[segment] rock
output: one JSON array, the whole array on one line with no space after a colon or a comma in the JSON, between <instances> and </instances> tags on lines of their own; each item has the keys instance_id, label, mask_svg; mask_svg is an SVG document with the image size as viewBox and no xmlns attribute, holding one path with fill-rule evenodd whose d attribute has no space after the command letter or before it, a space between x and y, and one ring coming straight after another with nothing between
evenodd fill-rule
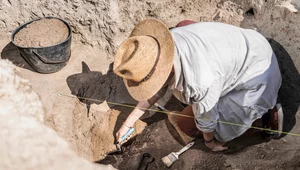
<instances>
[{"instance_id":1,"label":"rock","mask_svg":"<svg viewBox=\"0 0 300 170\"><path fill-rule=\"evenodd\" d=\"M287 2L286 2L281 5L290 11L290 12L297 13L299 9L300 5L300 1L299 4L296 4L299 2L293 2L295 3L291 2L293 3Z\"/></svg>"},{"instance_id":2,"label":"rock","mask_svg":"<svg viewBox=\"0 0 300 170\"><path fill-rule=\"evenodd\" d=\"M222 16L221 10L220 12L219 10L213 18L214 21L216 21L220 19L221 17L222 19L223 14Z\"/></svg>"},{"instance_id":3,"label":"rock","mask_svg":"<svg viewBox=\"0 0 300 170\"><path fill-rule=\"evenodd\" d=\"M297 10L300 10L300 1L298 0L292 0L291 2L292 6L293 4L294 6Z\"/></svg>"},{"instance_id":4,"label":"rock","mask_svg":"<svg viewBox=\"0 0 300 170\"><path fill-rule=\"evenodd\" d=\"M231 165L229 163L225 162L223 165L226 167L230 167Z\"/></svg>"}]
</instances>

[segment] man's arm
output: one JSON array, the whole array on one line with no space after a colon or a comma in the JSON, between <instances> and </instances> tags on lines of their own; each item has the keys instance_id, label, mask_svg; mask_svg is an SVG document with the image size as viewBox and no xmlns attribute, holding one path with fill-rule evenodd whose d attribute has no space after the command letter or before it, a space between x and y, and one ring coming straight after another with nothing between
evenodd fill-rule
<instances>
[{"instance_id":1,"label":"man's arm","mask_svg":"<svg viewBox=\"0 0 300 170\"><path fill-rule=\"evenodd\" d=\"M129 127L133 127L134 123L145 113L145 109L146 110L152 106L152 105L158 101L159 97L158 96L154 96L147 101L142 101L138 102L138 103L135 108L130 114L127 118L125 122L124 121L124 125L125 125Z\"/></svg>"}]
</instances>

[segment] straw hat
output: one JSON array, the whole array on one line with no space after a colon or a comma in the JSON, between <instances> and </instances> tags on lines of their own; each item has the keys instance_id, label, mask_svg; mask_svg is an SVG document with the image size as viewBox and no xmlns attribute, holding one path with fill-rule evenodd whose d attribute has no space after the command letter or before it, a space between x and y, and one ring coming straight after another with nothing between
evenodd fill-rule
<instances>
[{"instance_id":1,"label":"straw hat","mask_svg":"<svg viewBox=\"0 0 300 170\"><path fill-rule=\"evenodd\" d=\"M122 43L116 52L113 69L116 74L122 77L127 88L132 97L138 101L146 101L156 94L162 87L167 80L173 66L174 50L174 43L171 34L165 24L156 19L146 19L135 26L129 38Z\"/></svg>"}]
</instances>

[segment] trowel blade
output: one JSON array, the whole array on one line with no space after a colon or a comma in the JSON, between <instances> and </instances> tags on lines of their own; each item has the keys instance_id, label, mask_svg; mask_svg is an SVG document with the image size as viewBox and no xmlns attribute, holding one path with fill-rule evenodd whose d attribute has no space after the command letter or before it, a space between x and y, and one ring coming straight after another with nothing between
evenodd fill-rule
<instances>
[{"instance_id":1,"label":"trowel blade","mask_svg":"<svg viewBox=\"0 0 300 170\"><path fill-rule=\"evenodd\" d=\"M108 153L107 155L111 155L122 154L123 152L121 146L119 144L115 144L116 148L116 149Z\"/></svg>"},{"instance_id":2,"label":"trowel blade","mask_svg":"<svg viewBox=\"0 0 300 170\"><path fill-rule=\"evenodd\" d=\"M114 155L120 154L124 153L120 150L115 150L110 152L106 155Z\"/></svg>"}]
</instances>

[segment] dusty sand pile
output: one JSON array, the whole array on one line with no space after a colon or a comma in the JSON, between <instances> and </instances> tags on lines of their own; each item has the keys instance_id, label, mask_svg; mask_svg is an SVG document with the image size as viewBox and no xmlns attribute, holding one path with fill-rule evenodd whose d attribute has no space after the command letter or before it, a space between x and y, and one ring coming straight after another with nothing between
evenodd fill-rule
<instances>
[{"instance_id":1,"label":"dusty sand pile","mask_svg":"<svg viewBox=\"0 0 300 170\"><path fill-rule=\"evenodd\" d=\"M19 46L26 47L43 47L52 46L58 44L63 41L68 37L69 33L68 27L67 27L65 23L64 23L58 19L52 19L44 18L39 20L38 20L31 23L27 25L16 34L14 38L14 43Z\"/></svg>"}]
</instances>

